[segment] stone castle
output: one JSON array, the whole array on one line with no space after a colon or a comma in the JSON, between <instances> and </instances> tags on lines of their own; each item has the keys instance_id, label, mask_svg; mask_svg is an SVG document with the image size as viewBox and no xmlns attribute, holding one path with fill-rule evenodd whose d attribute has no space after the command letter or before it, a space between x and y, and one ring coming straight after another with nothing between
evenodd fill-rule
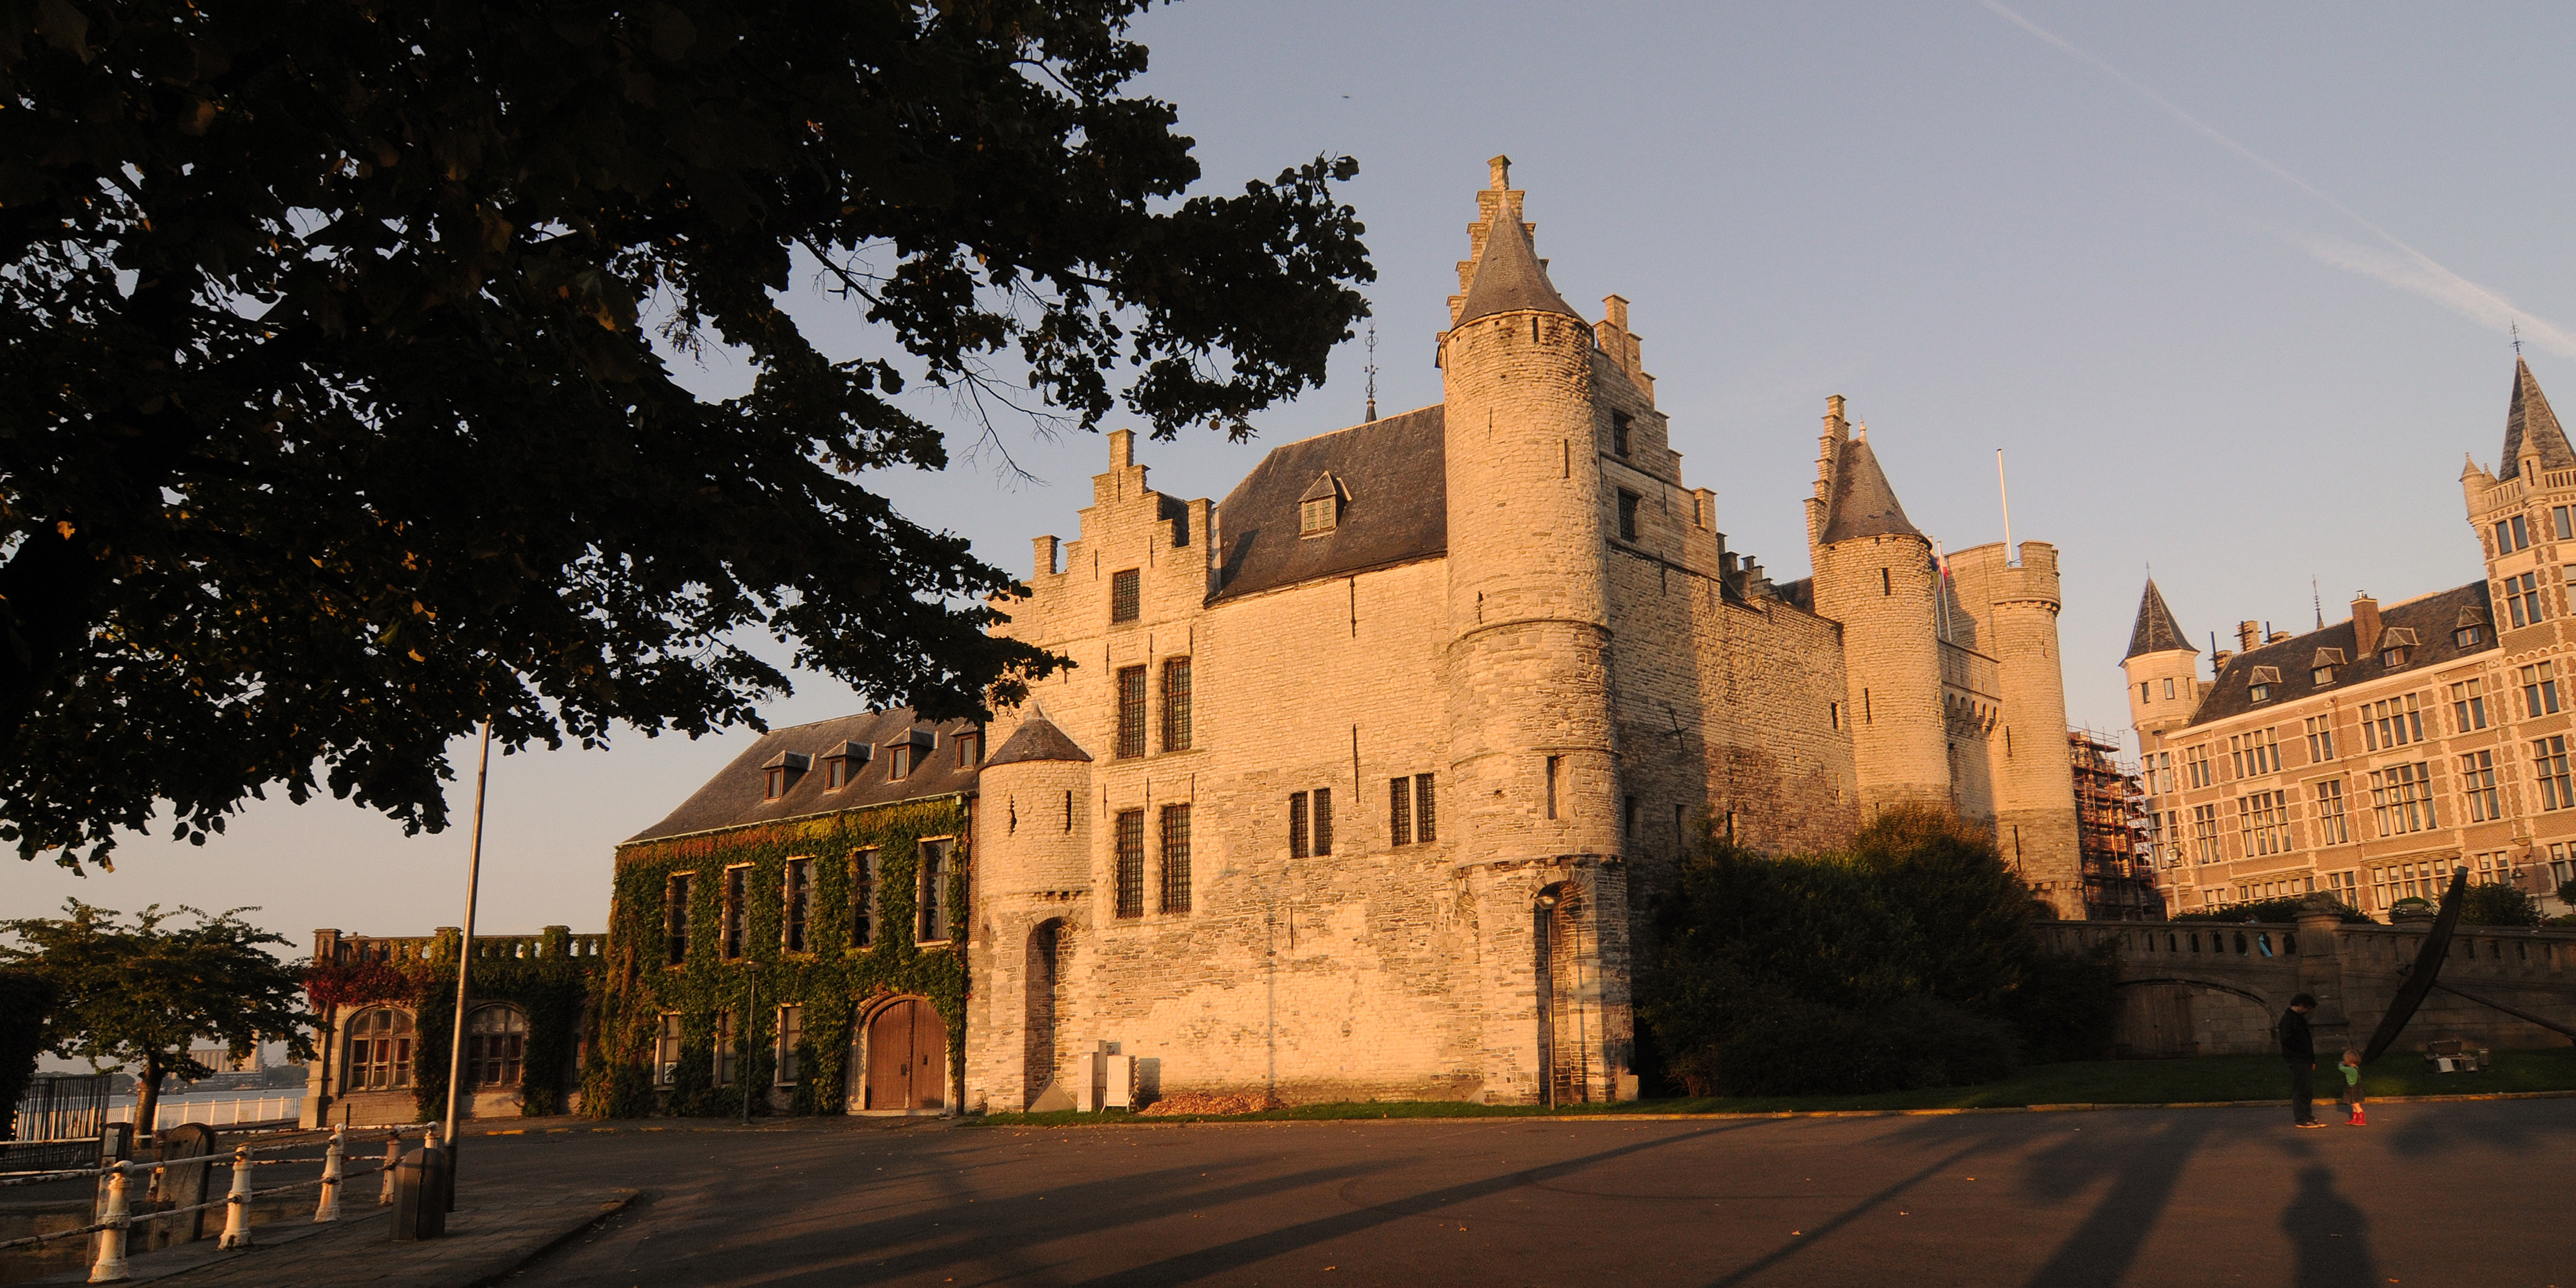
<instances>
[{"instance_id":1,"label":"stone castle","mask_svg":"<svg viewBox=\"0 0 2576 1288\"><path fill-rule=\"evenodd\" d=\"M2467 464L2460 478L2467 521L2483 550L2482 576L2466 584L2388 604L2358 594L2346 620L2297 636L2241 621L2232 651L2213 648L2211 679L2200 679L2200 655L2152 580L2146 586L2125 662L2157 859L2176 910L2195 910L2322 890L2383 919L2401 899L2436 899L2454 867L2469 867L2474 882L2517 886L2551 912L2567 911L2555 891L2576 876L2576 785L2569 768L2576 638L2568 593L2576 568L2576 454L2528 365L2517 356L2498 470Z\"/></svg>"},{"instance_id":2,"label":"stone castle","mask_svg":"<svg viewBox=\"0 0 2576 1288\"><path fill-rule=\"evenodd\" d=\"M1152 491L1129 432L1116 433L1076 539L1036 538L1029 599L1006 601L1007 633L1078 661L997 722L975 785L962 1102L1001 1111L1061 1098L1076 1055L1106 1041L1159 1074L1160 1088L1306 1100L1390 1097L1566 1102L1636 1096L1630 991L1647 905L1700 828L1773 852L1836 845L1878 809L1920 801L1987 823L2041 899L2083 915L2051 545L1988 545L1936 559L1838 396L1828 400L1808 521L1812 578L1781 585L1725 546L1710 490L1686 485L1622 298L1588 323L1556 292L1500 157L1494 159L1438 348L1442 402L1275 448L1220 505ZM815 753L782 729L743 758Z\"/></svg>"}]
</instances>

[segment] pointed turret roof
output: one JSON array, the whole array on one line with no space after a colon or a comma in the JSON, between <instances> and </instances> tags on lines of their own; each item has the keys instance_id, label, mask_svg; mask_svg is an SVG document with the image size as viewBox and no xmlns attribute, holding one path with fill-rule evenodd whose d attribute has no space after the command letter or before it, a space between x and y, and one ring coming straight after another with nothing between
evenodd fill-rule
<instances>
[{"instance_id":1,"label":"pointed turret roof","mask_svg":"<svg viewBox=\"0 0 2576 1288\"><path fill-rule=\"evenodd\" d=\"M1526 228L1513 211L1506 209L1492 221L1455 326L1483 316L1516 311L1541 311L1581 317L1560 297L1535 254Z\"/></svg>"},{"instance_id":2,"label":"pointed turret roof","mask_svg":"<svg viewBox=\"0 0 2576 1288\"><path fill-rule=\"evenodd\" d=\"M1824 545L1855 538L1884 535L1922 536L1908 519L1864 435L1850 439L1843 446L1835 474L1830 507L1818 541Z\"/></svg>"},{"instance_id":3,"label":"pointed turret roof","mask_svg":"<svg viewBox=\"0 0 2576 1288\"><path fill-rule=\"evenodd\" d=\"M2497 477L2499 481L2519 477L2520 460L2527 446L2545 470L2576 467L2576 454L2526 362L2518 354L2507 422L2503 457Z\"/></svg>"},{"instance_id":4,"label":"pointed turret roof","mask_svg":"<svg viewBox=\"0 0 2576 1288\"><path fill-rule=\"evenodd\" d=\"M984 763L986 768L1015 763L1041 761L1089 762L1094 759L1048 718L1039 705L1033 702L1017 729Z\"/></svg>"},{"instance_id":5,"label":"pointed turret roof","mask_svg":"<svg viewBox=\"0 0 2576 1288\"><path fill-rule=\"evenodd\" d=\"M2126 658L2135 658L2145 654L2178 650L2198 652L2189 642L2151 576L2143 593Z\"/></svg>"}]
</instances>

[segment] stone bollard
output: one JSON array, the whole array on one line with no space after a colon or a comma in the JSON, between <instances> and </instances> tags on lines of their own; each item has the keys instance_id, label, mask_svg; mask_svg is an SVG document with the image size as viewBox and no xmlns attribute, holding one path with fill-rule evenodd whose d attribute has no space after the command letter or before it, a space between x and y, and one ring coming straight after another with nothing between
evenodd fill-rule
<instances>
[{"instance_id":1,"label":"stone bollard","mask_svg":"<svg viewBox=\"0 0 2576 1288\"><path fill-rule=\"evenodd\" d=\"M345 1127L335 1127L332 1131L327 1149L319 1200L314 1219L315 1223L337 1222L340 1218L340 1192L343 1176L344 1138Z\"/></svg>"},{"instance_id":2,"label":"stone bollard","mask_svg":"<svg viewBox=\"0 0 2576 1288\"><path fill-rule=\"evenodd\" d=\"M226 1250L246 1249L253 1246L250 1218L251 1191L252 1187L248 1146L241 1146L236 1148L231 1184L226 1200L227 1208L226 1224L219 1241L219 1248Z\"/></svg>"},{"instance_id":3,"label":"stone bollard","mask_svg":"<svg viewBox=\"0 0 2576 1288\"><path fill-rule=\"evenodd\" d=\"M402 1153L401 1136L399 1129L390 1129L387 1134L379 1206L389 1207L395 1204L396 1181L395 1172L400 1162Z\"/></svg>"},{"instance_id":4,"label":"stone bollard","mask_svg":"<svg viewBox=\"0 0 2576 1288\"><path fill-rule=\"evenodd\" d=\"M127 1203L127 1175L120 1169L109 1176L106 1209L101 1219L108 1223L108 1228L98 1232L95 1258L88 1281L94 1283L125 1281L128 1277L126 1247L130 1221Z\"/></svg>"}]
</instances>

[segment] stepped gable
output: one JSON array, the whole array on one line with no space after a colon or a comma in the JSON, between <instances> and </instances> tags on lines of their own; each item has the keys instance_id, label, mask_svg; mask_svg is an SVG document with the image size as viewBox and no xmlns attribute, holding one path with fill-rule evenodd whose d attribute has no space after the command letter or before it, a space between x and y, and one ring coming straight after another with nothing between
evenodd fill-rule
<instances>
[{"instance_id":1,"label":"stepped gable","mask_svg":"<svg viewBox=\"0 0 2576 1288\"><path fill-rule=\"evenodd\" d=\"M1053 761L1089 762L1094 759L1047 717L1039 705L1032 703L1027 714L1012 735L985 761L986 767L1017 763Z\"/></svg>"},{"instance_id":2,"label":"stepped gable","mask_svg":"<svg viewBox=\"0 0 2576 1288\"><path fill-rule=\"evenodd\" d=\"M2125 658L2135 658L2145 654L2177 650L2199 651L2189 641L2151 576L2146 583Z\"/></svg>"},{"instance_id":3,"label":"stepped gable","mask_svg":"<svg viewBox=\"0 0 2576 1288\"><path fill-rule=\"evenodd\" d=\"M2499 648L2497 633L2491 626L2481 632L2481 642L2463 649L2453 635L2464 622L2493 622L2489 585L2484 580L2381 608L2383 639L2389 630L2410 629L2415 639L2406 665L2392 669L2382 664L2377 653L2359 655L2350 619L2279 643L2268 644L2231 658L2188 722L2197 725L2304 699L2322 691L2347 689L2396 673L2427 672L2446 663ZM2331 685L2317 686L2312 675L2318 649L2339 650L2346 659ZM2249 697L2252 670L2259 665L2278 670L2273 699L2257 705Z\"/></svg>"},{"instance_id":4,"label":"stepped gable","mask_svg":"<svg viewBox=\"0 0 2576 1288\"><path fill-rule=\"evenodd\" d=\"M762 736L661 821L620 843L627 844L973 790L977 769L957 766L952 740L957 733L974 731L974 723L963 721L933 726L917 720L910 708L897 708L773 730ZM886 744L914 730L936 733L938 744L905 779L888 782ZM850 786L827 792L823 758L847 742L872 747L872 758ZM778 800L765 799L764 765L784 752L812 757L811 763Z\"/></svg>"},{"instance_id":5,"label":"stepped gable","mask_svg":"<svg viewBox=\"0 0 2576 1288\"><path fill-rule=\"evenodd\" d=\"M1211 603L1314 580L1446 554L1445 408L1437 404L1365 424L1283 445L1271 451L1224 500L1217 511L1221 540L1219 581ZM1328 470L1344 494L1337 527L1327 535L1300 536L1299 498Z\"/></svg>"},{"instance_id":6,"label":"stepped gable","mask_svg":"<svg viewBox=\"0 0 2576 1288\"><path fill-rule=\"evenodd\" d=\"M1923 536L1909 521L1865 437L1855 437L1845 442L1835 476L1829 511L1819 540L1822 545L1855 538L1884 535Z\"/></svg>"},{"instance_id":7,"label":"stepped gable","mask_svg":"<svg viewBox=\"0 0 2576 1288\"><path fill-rule=\"evenodd\" d=\"M2517 355L2514 386L2510 399L2502 460L2497 477L2498 481L2519 477L2521 459L2527 447L2544 471L2576 467L2576 453L2526 362Z\"/></svg>"},{"instance_id":8,"label":"stepped gable","mask_svg":"<svg viewBox=\"0 0 2576 1288\"><path fill-rule=\"evenodd\" d=\"M1473 278L1452 329L1480 317L1515 311L1555 312L1582 320L1554 288L1536 255L1526 227L1513 210L1507 209L1494 219L1473 271Z\"/></svg>"}]
</instances>

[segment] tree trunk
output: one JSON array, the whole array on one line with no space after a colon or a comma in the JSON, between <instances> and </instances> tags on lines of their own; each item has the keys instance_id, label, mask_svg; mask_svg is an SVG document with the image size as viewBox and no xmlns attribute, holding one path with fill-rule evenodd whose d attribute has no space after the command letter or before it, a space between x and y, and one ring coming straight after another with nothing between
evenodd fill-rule
<instances>
[{"instance_id":1,"label":"tree trunk","mask_svg":"<svg viewBox=\"0 0 2576 1288\"><path fill-rule=\"evenodd\" d=\"M138 1149L151 1139L157 1126L157 1113L160 1088L164 1072L158 1056L146 1057L143 1079L138 1085L134 1122L134 1136Z\"/></svg>"}]
</instances>

